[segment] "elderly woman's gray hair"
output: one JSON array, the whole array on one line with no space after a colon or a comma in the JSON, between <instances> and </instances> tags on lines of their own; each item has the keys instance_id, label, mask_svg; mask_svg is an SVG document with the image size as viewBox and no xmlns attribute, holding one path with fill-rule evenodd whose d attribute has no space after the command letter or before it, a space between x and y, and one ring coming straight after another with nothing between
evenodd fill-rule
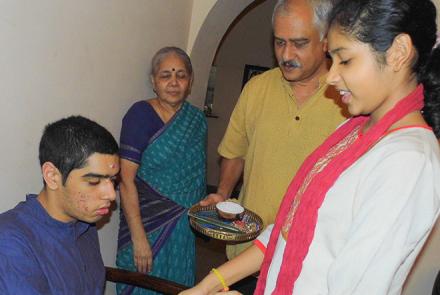
<instances>
[{"instance_id":1,"label":"elderly woman's gray hair","mask_svg":"<svg viewBox=\"0 0 440 295\"><path fill-rule=\"evenodd\" d=\"M190 58L185 51L180 48L171 46L167 46L169 47L164 47L157 51L155 55L153 57L151 61L151 73L149 73L153 76L156 74L159 69L160 65L164 58L171 54L174 54L180 58L184 64L186 69L188 73L192 76L193 72L192 64L191 63Z\"/></svg>"},{"instance_id":2,"label":"elderly woman's gray hair","mask_svg":"<svg viewBox=\"0 0 440 295\"><path fill-rule=\"evenodd\" d=\"M328 30L328 21L329 15L333 7L335 0L306 0L312 8L314 15L314 23L320 35L321 42L326 35ZM274 8L272 16L272 26L273 26L275 18L278 13L288 13L287 6L289 0L278 0Z\"/></svg>"}]
</instances>

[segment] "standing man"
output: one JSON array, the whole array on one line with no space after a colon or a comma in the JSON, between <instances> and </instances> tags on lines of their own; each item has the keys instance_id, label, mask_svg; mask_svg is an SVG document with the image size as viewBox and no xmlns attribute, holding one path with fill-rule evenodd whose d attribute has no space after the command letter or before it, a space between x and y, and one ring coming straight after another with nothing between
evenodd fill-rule
<instances>
[{"instance_id":1,"label":"standing man","mask_svg":"<svg viewBox=\"0 0 440 295\"><path fill-rule=\"evenodd\" d=\"M202 201L201 205L213 204L228 199L241 174L245 173L239 199L242 204L262 217L265 225L273 223L279 206L289 183L305 159L345 118L342 110L335 100L336 91L325 83L328 69L326 56L327 46L326 34L327 30L327 18L333 4L328 0L279 0L274 9L273 18L274 49L279 67L266 72L257 76L247 83L234 109L226 132L218 150L222 157L220 179L217 192L209 195ZM227 247L228 258L233 258L250 245L248 242Z\"/></svg>"},{"instance_id":2,"label":"standing man","mask_svg":"<svg viewBox=\"0 0 440 295\"><path fill-rule=\"evenodd\" d=\"M103 294L105 281L105 271L100 252L97 231L94 223L108 213L111 203L115 198L115 191L113 182L119 171L118 147L114 138L106 129L94 122L78 116L60 120L46 126L39 147L39 157L44 185L42 191L37 195L29 194L24 202L19 203L16 207L0 215L0 294Z\"/></svg>"}]
</instances>

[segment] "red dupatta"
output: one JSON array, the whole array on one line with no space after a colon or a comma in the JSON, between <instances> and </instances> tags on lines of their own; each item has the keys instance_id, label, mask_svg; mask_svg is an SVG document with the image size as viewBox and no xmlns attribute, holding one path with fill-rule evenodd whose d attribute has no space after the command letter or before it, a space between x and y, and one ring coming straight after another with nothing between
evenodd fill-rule
<instances>
[{"instance_id":1,"label":"red dupatta","mask_svg":"<svg viewBox=\"0 0 440 295\"><path fill-rule=\"evenodd\" d=\"M287 238L282 262L275 289L272 294L277 295L292 294L295 282L301 273L302 264L307 254L314 235L319 209L322 204L327 193L341 174L371 148L387 131L392 125L409 113L423 108L423 85L419 84L414 91L401 100L372 127L345 150L338 155L319 172L313 178L301 196L301 200L296 210ZM327 155L328 151L355 130L368 121L369 117L365 116L360 116L351 119L339 128L319 147L306 159L290 184L279 209L261 268L258 282L255 294L260 295L264 294L268 270L274 254L279 235L295 197L305 178L318 161Z\"/></svg>"}]
</instances>

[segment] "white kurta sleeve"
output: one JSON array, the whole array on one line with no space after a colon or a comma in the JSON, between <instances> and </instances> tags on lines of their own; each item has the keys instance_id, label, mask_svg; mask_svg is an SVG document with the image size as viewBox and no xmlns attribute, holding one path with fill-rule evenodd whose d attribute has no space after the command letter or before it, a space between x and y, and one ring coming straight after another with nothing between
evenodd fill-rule
<instances>
[{"instance_id":1,"label":"white kurta sleeve","mask_svg":"<svg viewBox=\"0 0 440 295\"><path fill-rule=\"evenodd\" d=\"M384 294L400 294L400 285L393 286L394 281L403 281L428 235L438 215L439 207L439 192L434 179L439 176L437 159L431 159L424 152L416 151L396 151L386 154L359 184L353 207L353 218L349 233L342 249L335 258L330 267L327 280L329 295Z\"/></svg>"},{"instance_id":2,"label":"white kurta sleeve","mask_svg":"<svg viewBox=\"0 0 440 295\"><path fill-rule=\"evenodd\" d=\"M269 224L264 231L260 233L260 234L257 238L257 240L261 243L262 243L266 248L268 244L270 239L270 236L272 232L274 225L275 224Z\"/></svg>"}]
</instances>

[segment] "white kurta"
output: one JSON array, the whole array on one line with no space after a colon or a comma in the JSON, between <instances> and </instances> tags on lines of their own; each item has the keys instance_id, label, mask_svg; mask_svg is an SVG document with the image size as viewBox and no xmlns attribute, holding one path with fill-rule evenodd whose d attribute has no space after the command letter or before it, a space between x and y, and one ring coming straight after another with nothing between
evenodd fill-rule
<instances>
[{"instance_id":1,"label":"white kurta","mask_svg":"<svg viewBox=\"0 0 440 295\"><path fill-rule=\"evenodd\" d=\"M438 142L430 130L422 128L408 128L395 131L385 137L340 176L327 195L319 211L317 223L313 240L294 288L294 295L351 295L400 294L402 286L439 213L440 203L440 154ZM280 234L275 254L270 266L265 294L271 294L274 288L286 242ZM271 225L258 239L263 245L267 245L272 227Z\"/></svg>"}]
</instances>

